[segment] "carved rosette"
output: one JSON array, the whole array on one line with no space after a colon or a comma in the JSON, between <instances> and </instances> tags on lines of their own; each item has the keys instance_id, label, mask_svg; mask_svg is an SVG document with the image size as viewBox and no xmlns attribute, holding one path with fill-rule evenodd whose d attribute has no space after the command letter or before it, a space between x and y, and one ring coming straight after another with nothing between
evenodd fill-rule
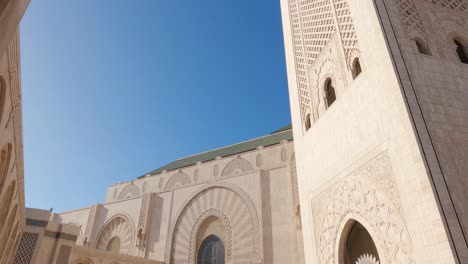
<instances>
[{"instance_id":1,"label":"carved rosette","mask_svg":"<svg viewBox=\"0 0 468 264\"><path fill-rule=\"evenodd\" d=\"M412 245L404 223L401 217L397 205L399 200L396 190L389 158L387 153L383 153L349 175L313 199L313 217L315 233L319 255L319 263L338 263L336 246L341 236L340 227L348 216L365 219L378 249L382 263L401 264L414 262L412 255Z\"/></svg>"}]
</instances>

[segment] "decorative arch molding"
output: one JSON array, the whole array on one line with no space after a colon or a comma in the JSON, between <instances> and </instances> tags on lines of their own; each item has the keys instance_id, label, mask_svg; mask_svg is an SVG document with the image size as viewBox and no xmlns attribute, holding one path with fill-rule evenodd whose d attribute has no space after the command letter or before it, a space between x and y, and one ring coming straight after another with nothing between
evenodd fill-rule
<instances>
[{"instance_id":1,"label":"decorative arch molding","mask_svg":"<svg viewBox=\"0 0 468 264\"><path fill-rule=\"evenodd\" d=\"M118 213L113 216L107 220L99 232L97 238L95 242L95 248L103 250L106 250L108 244L113 237L117 237L121 240L120 249L120 254L128 254L132 248L134 243L135 234L135 230L133 222L127 214L123 213Z\"/></svg>"},{"instance_id":2,"label":"decorative arch molding","mask_svg":"<svg viewBox=\"0 0 468 264\"><path fill-rule=\"evenodd\" d=\"M221 238L224 238L223 243L225 244L226 260L231 262L232 258L232 230L229 219L223 212L217 209L211 208L206 211L198 217L191 231L190 238L189 258L188 261L190 263L194 263L196 258L196 253L198 250L199 243L198 238L199 231L205 221L210 217L215 217L219 219L223 222L224 230L224 236L219 236L218 234L214 234Z\"/></svg>"},{"instance_id":3,"label":"decorative arch molding","mask_svg":"<svg viewBox=\"0 0 468 264\"><path fill-rule=\"evenodd\" d=\"M235 175L239 175L255 169L254 168L252 164L248 161L242 158L238 157L236 157L236 158L229 162L223 170L221 177L231 176Z\"/></svg>"},{"instance_id":4,"label":"decorative arch molding","mask_svg":"<svg viewBox=\"0 0 468 264\"><path fill-rule=\"evenodd\" d=\"M319 256L319 263L338 263L338 256L339 240L344 227L349 219L355 219L364 225L373 238L379 252L382 263L398 264L405 263L414 263L412 244L410 237L399 211L399 200L394 181L391 164L386 151L372 160L320 194L312 200L313 220Z\"/></svg>"},{"instance_id":5,"label":"decorative arch molding","mask_svg":"<svg viewBox=\"0 0 468 264\"><path fill-rule=\"evenodd\" d=\"M119 193L118 200L124 199L137 197L140 196L140 191L138 187L132 183L128 185Z\"/></svg>"},{"instance_id":6,"label":"decorative arch molding","mask_svg":"<svg viewBox=\"0 0 468 264\"><path fill-rule=\"evenodd\" d=\"M182 186L187 185L191 183L190 177L186 174L180 171L178 172L172 176L170 178L167 182L164 188L165 192L166 191L178 186Z\"/></svg>"},{"instance_id":7,"label":"decorative arch molding","mask_svg":"<svg viewBox=\"0 0 468 264\"><path fill-rule=\"evenodd\" d=\"M263 250L261 242L259 218L255 207L248 195L239 187L233 184L217 182L203 187L194 192L189 198L184 201L183 205L174 216L175 221L172 222L169 231L165 254L165 263L175 263L174 260L185 262L189 260L190 253L188 249L196 247L189 244L195 241L190 239L197 222L204 218L221 211L220 216L231 231L232 237L232 246L227 246L232 249L228 254L232 257L233 261L238 260L256 260L261 259Z\"/></svg>"}]
</instances>

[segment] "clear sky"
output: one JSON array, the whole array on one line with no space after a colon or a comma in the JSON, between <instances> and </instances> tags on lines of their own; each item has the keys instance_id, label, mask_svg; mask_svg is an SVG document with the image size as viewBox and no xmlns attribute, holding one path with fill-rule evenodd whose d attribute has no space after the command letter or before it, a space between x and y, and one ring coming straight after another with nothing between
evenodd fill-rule
<instances>
[{"instance_id":1,"label":"clear sky","mask_svg":"<svg viewBox=\"0 0 468 264\"><path fill-rule=\"evenodd\" d=\"M137 0L39 0L32 1L21 23L21 47L26 206L45 209L54 208L55 212L76 209L103 202L108 187L118 182L132 180L175 159L261 136L290 123L290 118L279 0Z\"/></svg>"}]
</instances>

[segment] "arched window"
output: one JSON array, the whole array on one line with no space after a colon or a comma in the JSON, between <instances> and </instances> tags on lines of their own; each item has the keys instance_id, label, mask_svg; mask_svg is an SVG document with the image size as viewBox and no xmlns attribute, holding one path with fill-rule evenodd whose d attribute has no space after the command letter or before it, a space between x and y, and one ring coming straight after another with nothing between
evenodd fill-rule
<instances>
[{"instance_id":1,"label":"arched window","mask_svg":"<svg viewBox=\"0 0 468 264\"><path fill-rule=\"evenodd\" d=\"M454 41L457 47L456 50L457 54L459 58L462 63L468 64L468 48L463 45L462 42L456 39L454 39Z\"/></svg>"},{"instance_id":2,"label":"arched window","mask_svg":"<svg viewBox=\"0 0 468 264\"><path fill-rule=\"evenodd\" d=\"M367 230L360 223L356 221L352 221L346 230L347 234L341 241L342 250L340 250L341 254L340 260L340 264L370 263L379 263L380 261L378 252L374 242L371 236Z\"/></svg>"},{"instance_id":3,"label":"arched window","mask_svg":"<svg viewBox=\"0 0 468 264\"><path fill-rule=\"evenodd\" d=\"M305 127L306 131L310 129L311 127L311 121L310 114L307 114L305 120Z\"/></svg>"},{"instance_id":4,"label":"arched window","mask_svg":"<svg viewBox=\"0 0 468 264\"><path fill-rule=\"evenodd\" d=\"M415 39L414 40L419 53L421 54L428 55L432 55L430 50L428 46L421 40L417 38Z\"/></svg>"},{"instance_id":5,"label":"arched window","mask_svg":"<svg viewBox=\"0 0 468 264\"><path fill-rule=\"evenodd\" d=\"M120 238L116 237L113 237L109 242L107 246L106 250L111 252L114 253L119 253L120 251Z\"/></svg>"},{"instance_id":6,"label":"arched window","mask_svg":"<svg viewBox=\"0 0 468 264\"><path fill-rule=\"evenodd\" d=\"M197 264L225 264L225 258L224 245L220 238L215 235L210 235L203 240L198 251Z\"/></svg>"},{"instance_id":7,"label":"arched window","mask_svg":"<svg viewBox=\"0 0 468 264\"><path fill-rule=\"evenodd\" d=\"M330 78L328 78L325 83L325 87L326 103L327 108L329 107L335 102L336 98L336 94L335 89L332 85L332 82Z\"/></svg>"},{"instance_id":8,"label":"arched window","mask_svg":"<svg viewBox=\"0 0 468 264\"><path fill-rule=\"evenodd\" d=\"M354 79L358 76L359 76L362 71L361 65L359 59L360 58L356 58L353 62L352 73L353 80Z\"/></svg>"}]
</instances>

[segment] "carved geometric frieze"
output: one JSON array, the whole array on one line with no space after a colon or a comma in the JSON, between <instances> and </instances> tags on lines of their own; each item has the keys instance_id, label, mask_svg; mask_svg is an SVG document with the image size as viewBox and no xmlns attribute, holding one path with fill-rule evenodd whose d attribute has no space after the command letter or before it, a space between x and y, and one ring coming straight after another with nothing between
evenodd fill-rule
<instances>
[{"instance_id":1,"label":"carved geometric frieze","mask_svg":"<svg viewBox=\"0 0 468 264\"><path fill-rule=\"evenodd\" d=\"M324 191L312 200L313 220L319 256L319 263L338 263L337 257L336 246L341 237L340 226L347 216L352 215L364 219L367 223L374 240L379 251L381 262L395 264L414 263L412 252L412 244L398 208L399 200L388 153L384 152L353 172L349 175Z\"/></svg>"}]
</instances>

